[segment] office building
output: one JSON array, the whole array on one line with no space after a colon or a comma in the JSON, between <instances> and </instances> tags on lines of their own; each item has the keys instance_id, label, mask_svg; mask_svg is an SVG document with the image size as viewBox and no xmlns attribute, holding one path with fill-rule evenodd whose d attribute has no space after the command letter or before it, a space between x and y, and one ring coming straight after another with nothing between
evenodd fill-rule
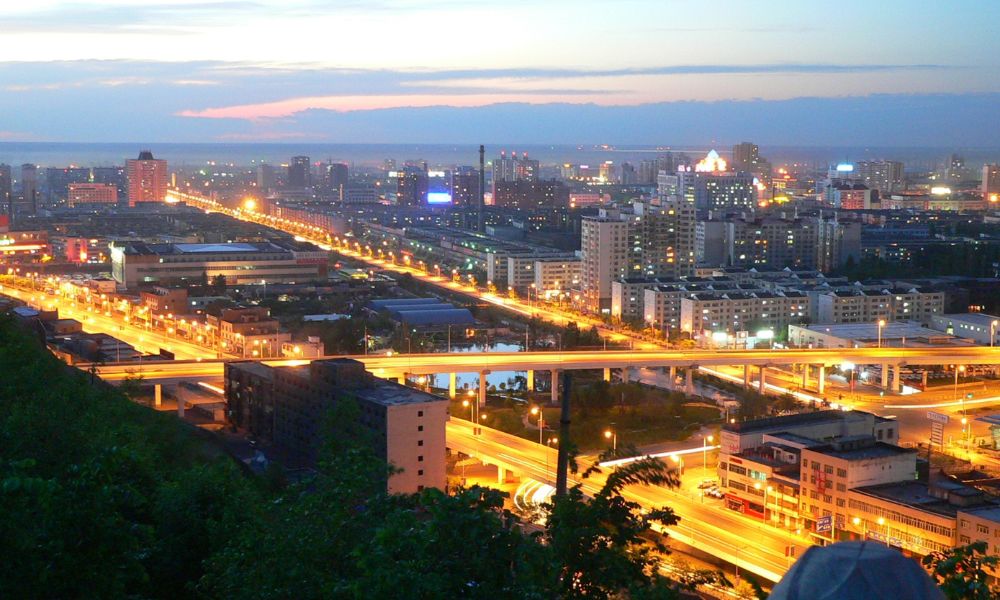
<instances>
[{"instance_id":1,"label":"office building","mask_svg":"<svg viewBox=\"0 0 1000 600\"><path fill-rule=\"evenodd\" d=\"M140 203L149 202L163 202L166 197L168 183L167 174L167 161L155 159L150 151L141 151L137 159L130 159L126 161L126 171L128 183L128 198L129 206L133 207Z\"/></svg>"},{"instance_id":2,"label":"office building","mask_svg":"<svg viewBox=\"0 0 1000 600\"><path fill-rule=\"evenodd\" d=\"M878 160L876 161L859 161L855 166L854 176L859 182L881 194L890 194L905 189L904 168L903 162L887 160Z\"/></svg>"},{"instance_id":3,"label":"office building","mask_svg":"<svg viewBox=\"0 0 1000 600\"><path fill-rule=\"evenodd\" d=\"M752 173L757 173L761 165L761 158L759 154L759 146L750 142L742 142L733 146L733 161L732 165L734 170Z\"/></svg>"},{"instance_id":4,"label":"office building","mask_svg":"<svg viewBox=\"0 0 1000 600\"><path fill-rule=\"evenodd\" d=\"M287 173L286 186L291 189L296 190L304 190L311 187L312 181L311 165L309 156L293 156L287 168Z\"/></svg>"},{"instance_id":5,"label":"office building","mask_svg":"<svg viewBox=\"0 0 1000 600\"><path fill-rule=\"evenodd\" d=\"M256 185L262 194L266 194L278 187L278 181L275 166L263 163L257 166L256 175Z\"/></svg>"},{"instance_id":6,"label":"office building","mask_svg":"<svg viewBox=\"0 0 1000 600\"><path fill-rule=\"evenodd\" d=\"M357 424L369 434L357 442L372 444L370 449L398 470L388 479L387 488L390 493L415 493L429 487L444 489L446 484L446 457L445 427L448 416L448 401L443 398L375 377L366 371L362 363L347 359L314 360L306 367L271 367L255 362L230 362L225 367L225 385L232 423L274 446L297 461L307 465L314 464L319 454L326 418L339 402L351 401L357 403Z\"/></svg>"},{"instance_id":7,"label":"office building","mask_svg":"<svg viewBox=\"0 0 1000 600\"><path fill-rule=\"evenodd\" d=\"M872 204L873 196L873 190L863 183L838 180L825 187L824 198L827 204L835 208L843 210L868 210L877 207Z\"/></svg>"},{"instance_id":8,"label":"office building","mask_svg":"<svg viewBox=\"0 0 1000 600\"><path fill-rule=\"evenodd\" d=\"M111 245L112 275L118 283L130 289L146 284L159 284L201 281L204 277L210 281L220 275L225 277L228 285L267 283L290 283L322 280L326 278L328 253L308 243L283 240L273 240L268 242L247 242L204 244L151 244L139 241L116 242Z\"/></svg>"},{"instance_id":9,"label":"office building","mask_svg":"<svg viewBox=\"0 0 1000 600\"><path fill-rule=\"evenodd\" d=\"M561 182L554 180L519 180L494 182L493 199L493 207L512 209L516 211L529 211L541 209L566 209L569 204L569 189Z\"/></svg>"},{"instance_id":10,"label":"office building","mask_svg":"<svg viewBox=\"0 0 1000 600\"><path fill-rule=\"evenodd\" d=\"M103 205L113 205L118 203L118 189L115 185L106 183L71 183L68 185L67 206L73 208L82 206Z\"/></svg>"},{"instance_id":11,"label":"office building","mask_svg":"<svg viewBox=\"0 0 1000 600\"><path fill-rule=\"evenodd\" d=\"M1000 164L984 164L982 171L982 177L981 188L984 200L991 207L1000 206Z\"/></svg>"},{"instance_id":12,"label":"office building","mask_svg":"<svg viewBox=\"0 0 1000 600\"><path fill-rule=\"evenodd\" d=\"M409 165L397 172L396 201L396 206L426 206L428 197L429 181L427 169L417 166Z\"/></svg>"}]
</instances>

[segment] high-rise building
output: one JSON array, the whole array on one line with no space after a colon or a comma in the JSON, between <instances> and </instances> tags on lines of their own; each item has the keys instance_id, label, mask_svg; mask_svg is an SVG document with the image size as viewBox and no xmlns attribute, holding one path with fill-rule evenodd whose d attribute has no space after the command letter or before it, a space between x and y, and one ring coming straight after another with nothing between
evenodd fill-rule
<instances>
[{"instance_id":1,"label":"high-rise building","mask_svg":"<svg viewBox=\"0 0 1000 600\"><path fill-rule=\"evenodd\" d=\"M538 160L528 158L527 153L523 153L520 157L514 152L508 157L505 152L501 152L501 156L493 161L492 179L494 186L499 182L534 181L538 178L540 166Z\"/></svg>"},{"instance_id":2,"label":"high-rise building","mask_svg":"<svg viewBox=\"0 0 1000 600\"><path fill-rule=\"evenodd\" d=\"M323 165L323 187L324 191L337 201L342 201L344 197L344 193L349 181L349 170L347 164L341 163L330 162Z\"/></svg>"},{"instance_id":3,"label":"high-rise building","mask_svg":"<svg viewBox=\"0 0 1000 600\"><path fill-rule=\"evenodd\" d=\"M261 193L265 194L275 189L277 185L276 171L274 166L266 163L262 163L257 166L256 179L256 184Z\"/></svg>"},{"instance_id":4,"label":"high-rise building","mask_svg":"<svg viewBox=\"0 0 1000 600\"><path fill-rule=\"evenodd\" d=\"M956 154L951 154L946 161L944 172L945 179L949 182L956 183L960 182L966 178L968 174L966 169L965 158Z\"/></svg>"},{"instance_id":5,"label":"high-rise building","mask_svg":"<svg viewBox=\"0 0 1000 600\"><path fill-rule=\"evenodd\" d=\"M759 153L759 146L750 142L742 142L733 146L733 170L755 173L759 170L761 159Z\"/></svg>"},{"instance_id":6,"label":"high-rise building","mask_svg":"<svg viewBox=\"0 0 1000 600\"><path fill-rule=\"evenodd\" d=\"M453 205L457 207L476 207L478 203L480 194L479 183L479 174L476 168L469 166L460 166L451 172L451 178L450 187Z\"/></svg>"},{"instance_id":7,"label":"high-rise building","mask_svg":"<svg viewBox=\"0 0 1000 600\"><path fill-rule=\"evenodd\" d=\"M10 215L12 208L11 204L13 199L12 173L11 166L6 164L0 163L0 214L5 215Z\"/></svg>"},{"instance_id":8,"label":"high-rise building","mask_svg":"<svg viewBox=\"0 0 1000 600\"><path fill-rule=\"evenodd\" d=\"M566 208L569 204L569 189L562 182L554 180L532 181L523 180L519 181L508 181L494 182L493 205L502 208L508 208L520 211L539 209Z\"/></svg>"},{"instance_id":9,"label":"high-rise building","mask_svg":"<svg viewBox=\"0 0 1000 600\"><path fill-rule=\"evenodd\" d=\"M109 184L115 186L118 198L123 198L127 195L128 189L128 182L125 167L121 166L112 166L108 167L94 167L92 170L92 182L100 184Z\"/></svg>"},{"instance_id":10,"label":"high-rise building","mask_svg":"<svg viewBox=\"0 0 1000 600\"><path fill-rule=\"evenodd\" d=\"M859 180L868 187L877 191L881 194L890 194L904 189L904 167L903 162L887 160L879 160L877 161L860 161L855 165L854 178Z\"/></svg>"},{"instance_id":11,"label":"high-rise building","mask_svg":"<svg viewBox=\"0 0 1000 600\"><path fill-rule=\"evenodd\" d=\"M581 225L581 252L582 256L581 283L585 308L593 312L611 312L611 281L629 276L630 223L617 216L606 215L595 217L583 217Z\"/></svg>"},{"instance_id":12,"label":"high-rise building","mask_svg":"<svg viewBox=\"0 0 1000 600\"><path fill-rule=\"evenodd\" d=\"M1000 164L984 164L982 171L982 182L981 187L984 201L988 203L988 206L995 207L1000 205ZM0 190L1 195L3 190Z\"/></svg>"},{"instance_id":13,"label":"high-rise building","mask_svg":"<svg viewBox=\"0 0 1000 600\"><path fill-rule=\"evenodd\" d=\"M167 185L167 161L154 158L149 150L140 152L138 159L130 159L126 161L126 171L128 182L128 198L129 206L133 207L140 203L147 202L162 202L166 199Z\"/></svg>"},{"instance_id":14,"label":"high-rise building","mask_svg":"<svg viewBox=\"0 0 1000 600\"><path fill-rule=\"evenodd\" d=\"M620 183L624 185L632 185L640 183L634 165L628 162L623 162L621 166Z\"/></svg>"},{"instance_id":15,"label":"high-rise building","mask_svg":"<svg viewBox=\"0 0 1000 600\"><path fill-rule=\"evenodd\" d=\"M422 206L427 204L429 182L427 168L409 165L397 172L397 206Z\"/></svg>"},{"instance_id":16,"label":"high-rise building","mask_svg":"<svg viewBox=\"0 0 1000 600\"><path fill-rule=\"evenodd\" d=\"M21 210L16 212L22 212L28 214L36 214L38 206L38 190L37 165L26 163L21 165Z\"/></svg>"},{"instance_id":17,"label":"high-rise building","mask_svg":"<svg viewBox=\"0 0 1000 600\"><path fill-rule=\"evenodd\" d=\"M678 171L677 193L701 212L712 211L754 211L756 207L756 192L753 173L730 171L726 162L713 150L693 168L688 167Z\"/></svg>"},{"instance_id":18,"label":"high-rise building","mask_svg":"<svg viewBox=\"0 0 1000 600\"><path fill-rule=\"evenodd\" d=\"M308 156L293 156L287 168L287 187L292 189L303 190L311 187L311 164Z\"/></svg>"}]
</instances>

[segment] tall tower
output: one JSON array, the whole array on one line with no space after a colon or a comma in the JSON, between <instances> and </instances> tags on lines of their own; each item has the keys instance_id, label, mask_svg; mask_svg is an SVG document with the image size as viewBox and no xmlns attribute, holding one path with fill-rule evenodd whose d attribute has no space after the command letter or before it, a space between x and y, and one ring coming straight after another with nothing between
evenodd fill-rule
<instances>
[{"instance_id":1,"label":"tall tower","mask_svg":"<svg viewBox=\"0 0 1000 600\"><path fill-rule=\"evenodd\" d=\"M477 216L477 231L481 232L485 231L484 213L485 197L485 149L484 145L480 145L479 150L479 198Z\"/></svg>"}]
</instances>

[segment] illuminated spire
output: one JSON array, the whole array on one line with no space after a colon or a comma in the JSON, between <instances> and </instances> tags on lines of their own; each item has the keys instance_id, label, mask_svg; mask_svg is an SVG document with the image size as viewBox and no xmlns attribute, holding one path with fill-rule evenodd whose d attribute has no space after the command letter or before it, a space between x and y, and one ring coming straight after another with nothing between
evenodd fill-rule
<instances>
[{"instance_id":1,"label":"illuminated spire","mask_svg":"<svg viewBox=\"0 0 1000 600\"><path fill-rule=\"evenodd\" d=\"M700 172L723 172L727 171L727 162L719 156L719 155L713 148L703 160L699 161L695 166L695 171Z\"/></svg>"}]
</instances>

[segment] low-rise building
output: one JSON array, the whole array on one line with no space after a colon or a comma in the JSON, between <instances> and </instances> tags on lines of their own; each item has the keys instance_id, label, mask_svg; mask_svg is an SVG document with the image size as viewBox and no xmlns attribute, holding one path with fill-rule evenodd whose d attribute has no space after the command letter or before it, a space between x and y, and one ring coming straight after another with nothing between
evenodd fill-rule
<instances>
[{"instance_id":1,"label":"low-rise building","mask_svg":"<svg viewBox=\"0 0 1000 600\"><path fill-rule=\"evenodd\" d=\"M308 465L314 464L323 442L322 428L329 413L341 402L351 399L358 404L358 425L371 434L356 442L368 442L376 453L398 470L388 479L388 491L396 493L414 493L428 487L445 488L445 427L448 416L448 404L446 399L376 377L365 371L363 363L347 359L314 360L310 365L298 367L270 367L254 362L226 363L226 392L231 422L275 446L293 460Z\"/></svg>"},{"instance_id":2,"label":"low-rise building","mask_svg":"<svg viewBox=\"0 0 1000 600\"><path fill-rule=\"evenodd\" d=\"M929 325L933 316L944 313L945 293L937 290L923 290L918 288L900 289L869 289L839 289L816 295L817 308L816 312L818 323L853 323L876 322L880 320L895 321L915 321L924 325Z\"/></svg>"},{"instance_id":3,"label":"low-rise building","mask_svg":"<svg viewBox=\"0 0 1000 600\"><path fill-rule=\"evenodd\" d=\"M272 357L281 355L282 345L292 339L288 332L281 332L278 320L271 317L268 309L264 307L243 307L222 310L218 316L209 314L206 318L209 331L215 332L222 350L245 358L254 357Z\"/></svg>"},{"instance_id":4,"label":"low-rise building","mask_svg":"<svg viewBox=\"0 0 1000 600\"><path fill-rule=\"evenodd\" d=\"M930 324L931 328L955 336L971 340L981 345L992 346L1000 344L1000 317L983 313L965 313L961 314L948 314L932 315Z\"/></svg>"},{"instance_id":5,"label":"low-rise building","mask_svg":"<svg viewBox=\"0 0 1000 600\"><path fill-rule=\"evenodd\" d=\"M803 348L853 348L882 346L887 347L919 347L968 346L969 342L942 332L922 327L914 323L902 322L888 322L881 327L875 322L865 323L802 325L789 325L789 346Z\"/></svg>"}]
</instances>

